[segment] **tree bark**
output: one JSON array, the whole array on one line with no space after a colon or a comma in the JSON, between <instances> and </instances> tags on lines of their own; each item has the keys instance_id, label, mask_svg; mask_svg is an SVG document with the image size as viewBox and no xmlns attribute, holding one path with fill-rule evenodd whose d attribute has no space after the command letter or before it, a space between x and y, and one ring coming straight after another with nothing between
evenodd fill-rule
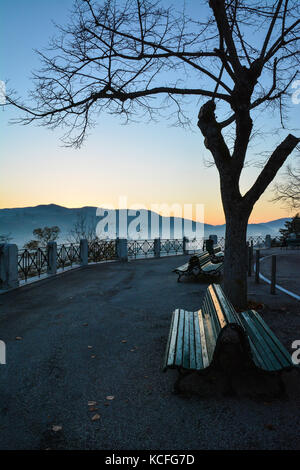
<instances>
[{"instance_id":1,"label":"tree bark","mask_svg":"<svg viewBox=\"0 0 300 470\"><path fill-rule=\"evenodd\" d=\"M213 100L206 102L200 109L198 116L198 127L205 138L204 143L206 147L212 154L220 176L220 188L226 223L225 253L224 268L224 291L236 308L247 309L247 254L246 239L248 220L254 205L270 183L283 163L299 142L298 138L290 134L284 140L274 151L255 182L246 194L242 197L239 187L240 175L243 167L252 127L252 121L250 115L250 102L251 90L243 99L243 91L236 89L236 138L234 150L232 156L222 134L222 129L216 120L215 113L215 104ZM244 103L244 108L239 106Z\"/></svg>"},{"instance_id":2,"label":"tree bark","mask_svg":"<svg viewBox=\"0 0 300 470\"><path fill-rule=\"evenodd\" d=\"M247 211L244 208L240 207L238 208L232 208L230 212L226 217L225 253L223 286L226 294L233 304L236 309L247 309L247 248L246 241L247 227L249 215Z\"/></svg>"}]
</instances>

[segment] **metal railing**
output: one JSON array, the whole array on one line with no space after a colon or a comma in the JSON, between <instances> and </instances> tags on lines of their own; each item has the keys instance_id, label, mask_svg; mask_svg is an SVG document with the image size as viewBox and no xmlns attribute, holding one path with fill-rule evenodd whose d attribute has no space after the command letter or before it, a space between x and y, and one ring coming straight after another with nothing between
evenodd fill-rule
<instances>
[{"instance_id":1,"label":"metal railing","mask_svg":"<svg viewBox=\"0 0 300 470\"><path fill-rule=\"evenodd\" d=\"M65 269L65 267L72 267L74 263L75 264L79 264L80 262L80 245L71 243L70 244L66 244L58 245L57 248L57 268Z\"/></svg>"},{"instance_id":2,"label":"metal railing","mask_svg":"<svg viewBox=\"0 0 300 470\"><path fill-rule=\"evenodd\" d=\"M175 255L179 254L183 254L183 240L181 239L162 239L160 248L161 252L161 256Z\"/></svg>"},{"instance_id":3,"label":"metal railing","mask_svg":"<svg viewBox=\"0 0 300 470\"><path fill-rule=\"evenodd\" d=\"M189 241L187 244L187 249L189 253L195 253L203 250L204 248L204 237L202 237L198 239L189 240Z\"/></svg>"},{"instance_id":4,"label":"metal railing","mask_svg":"<svg viewBox=\"0 0 300 470\"><path fill-rule=\"evenodd\" d=\"M47 272L48 264L48 255L47 248L38 248L35 250L24 249L18 250L18 275L20 279L27 281L28 277L40 276L42 274Z\"/></svg>"},{"instance_id":5,"label":"metal railing","mask_svg":"<svg viewBox=\"0 0 300 470\"><path fill-rule=\"evenodd\" d=\"M95 241L89 242L88 247L88 262L97 262L110 260L114 260L117 258L116 245L116 240L99 240Z\"/></svg>"},{"instance_id":6,"label":"metal railing","mask_svg":"<svg viewBox=\"0 0 300 470\"><path fill-rule=\"evenodd\" d=\"M262 236L249 236L247 237L247 241L249 244L249 245L253 244L254 247L261 247L265 245L265 236L261 235ZM217 244L223 249L225 249L225 237L218 237L218 241ZM275 243L274 242L274 241L280 245L281 241L280 237L278 236L276 237L272 237L271 242ZM206 241L209 238L205 238Z\"/></svg>"},{"instance_id":7,"label":"metal railing","mask_svg":"<svg viewBox=\"0 0 300 470\"><path fill-rule=\"evenodd\" d=\"M128 258L135 258L154 257L154 240L128 240L127 244L127 248Z\"/></svg>"},{"instance_id":8,"label":"metal railing","mask_svg":"<svg viewBox=\"0 0 300 470\"><path fill-rule=\"evenodd\" d=\"M206 238L190 240L186 242L182 239L162 239L156 246L156 241L152 239L146 240L127 240L127 255L129 259L149 258L156 256L155 250L160 250L158 255L163 256L179 255L185 252L192 254L203 250ZM19 279L27 281L28 278L49 272L49 261L48 248L44 247L33 250L27 249L18 250L18 273ZM94 263L118 259L117 246L117 240L95 240L88 243L85 241L87 248L86 260L85 263ZM56 251L56 268L64 270L67 267L71 267L82 263L81 254L81 247L79 243L59 244ZM265 236L251 236L247 238L248 245L259 248L265 245ZM225 247L225 237L218 237L218 244L223 250ZM281 244L280 237L273 237L271 241L273 245L277 243Z\"/></svg>"}]
</instances>

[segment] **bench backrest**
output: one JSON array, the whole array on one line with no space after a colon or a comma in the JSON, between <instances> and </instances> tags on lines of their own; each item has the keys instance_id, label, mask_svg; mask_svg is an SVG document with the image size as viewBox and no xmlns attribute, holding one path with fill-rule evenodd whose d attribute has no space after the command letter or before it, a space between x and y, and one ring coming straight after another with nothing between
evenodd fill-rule
<instances>
[{"instance_id":1,"label":"bench backrest","mask_svg":"<svg viewBox=\"0 0 300 470\"><path fill-rule=\"evenodd\" d=\"M226 297L223 292L222 288L217 284L213 284L208 287L203 301L202 310L204 316L211 318L212 327L214 331L216 337L222 329L229 324L235 324L241 326L243 326L234 308L230 302Z\"/></svg>"},{"instance_id":2,"label":"bench backrest","mask_svg":"<svg viewBox=\"0 0 300 470\"><path fill-rule=\"evenodd\" d=\"M205 252L204 252L199 255L198 256L200 267L204 266L205 264L209 262L211 258L210 255L206 250Z\"/></svg>"},{"instance_id":3,"label":"bench backrest","mask_svg":"<svg viewBox=\"0 0 300 470\"><path fill-rule=\"evenodd\" d=\"M216 284L212 284L208 288L205 295L201 309L203 317L203 321L205 332L208 354L210 358L214 357L216 358L219 354L219 349L222 344L222 337L228 329L233 330L238 334L240 344L242 349L248 357L251 355L250 351L250 347L244 327L239 316L230 302L226 297L220 285Z\"/></svg>"}]
</instances>

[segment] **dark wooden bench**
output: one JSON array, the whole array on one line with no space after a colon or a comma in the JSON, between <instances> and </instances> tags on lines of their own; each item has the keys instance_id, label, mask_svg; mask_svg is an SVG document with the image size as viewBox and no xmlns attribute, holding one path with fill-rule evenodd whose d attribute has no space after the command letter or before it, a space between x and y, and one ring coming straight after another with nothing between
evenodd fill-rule
<instances>
[{"instance_id":1,"label":"dark wooden bench","mask_svg":"<svg viewBox=\"0 0 300 470\"><path fill-rule=\"evenodd\" d=\"M213 240L211 239L209 239L205 241L205 245L206 251L210 254L211 258L212 263L216 263L224 261L224 254L220 246L218 245L214 245Z\"/></svg>"},{"instance_id":2,"label":"dark wooden bench","mask_svg":"<svg viewBox=\"0 0 300 470\"><path fill-rule=\"evenodd\" d=\"M225 261L224 260L224 252L223 252L221 247L219 246L215 246L212 253L210 253L211 260L213 263L217 263Z\"/></svg>"},{"instance_id":3,"label":"dark wooden bench","mask_svg":"<svg viewBox=\"0 0 300 470\"><path fill-rule=\"evenodd\" d=\"M211 255L206 251L196 255L192 256L188 262L178 267L172 271L179 275L177 280L179 283L182 276L192 276L196 278L212 276L220 276L223 265L222 261L217 263L211 260ZM192 263L194 258L198 258L197 262L196 264Z\"/></svg>"},{"instance_id":4,"label":"dark wooden bench","mask_svg":"<svg viewBox=\"0 0 300 470\"><path fill-rule=\"evenodd\" d=\"M182 309L176 309L172 317L163 366L164 372L169 368L176 368L180 373L174 387L176 392L180 391L180 381L186 376L194 372L203 373L214 367L224 371L228 380L227 385L227 392L233 393L232 378L236 372L246 368L255 369L265 373L276 374L278 378L281 392L284 389L280 374L283 370L288 370L295 367L288 352L257 312L252 309L238 314L226 297L219 285L213 284L208 287L201 309L195 312L189 312Z\"/></svg>"}]
</instances>

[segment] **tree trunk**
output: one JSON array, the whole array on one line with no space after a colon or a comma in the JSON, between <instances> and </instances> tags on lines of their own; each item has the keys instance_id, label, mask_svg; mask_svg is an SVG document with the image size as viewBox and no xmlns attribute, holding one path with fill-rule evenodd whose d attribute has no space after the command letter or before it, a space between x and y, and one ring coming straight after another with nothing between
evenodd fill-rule
<instances>
[{"instance_id":1,"label":"tree trunk","mask_svg":"<svg viewBox=\"0 0 300 470\"><path fill-rule=\"evenodd\" d=\"M225 293L233 304L235 308L242 309L246 309L247 305L247 252L246 237L249 214L245 211L235 211L226 216L226 228L225 249L224 272L223 286Z\"/></svg>"}]
</instances>

